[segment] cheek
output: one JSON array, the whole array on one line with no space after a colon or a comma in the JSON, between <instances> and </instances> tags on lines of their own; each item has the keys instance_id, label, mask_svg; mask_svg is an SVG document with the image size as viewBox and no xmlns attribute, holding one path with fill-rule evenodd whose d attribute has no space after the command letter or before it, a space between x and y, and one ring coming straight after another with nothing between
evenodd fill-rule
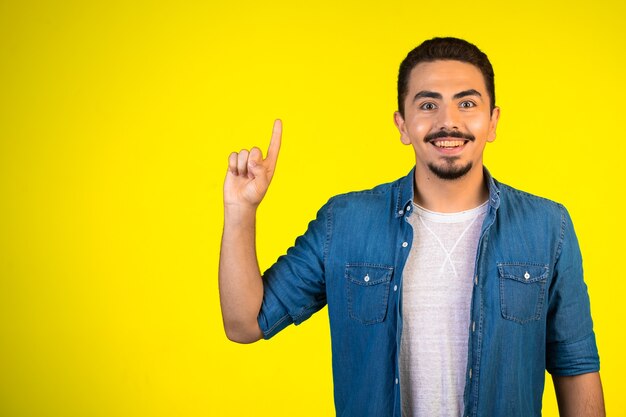
<instances>
[{"instance_id":1,"label":"cheek","mask_svg":"<svg viewBox=\"0 0 626 417\"><path fill-rule=\"evenodd\" d=\"M420 137L420 138L424 136L430 132L432 128L433 124L431 118L421 118L415 117L411 122L410 132L412 136Z\"/></svg>"},{"instance_id":2,"label":"cheek","mask_svg":"<svg viewBox=\"0 0 626 417\"><path fill-rule=\"evenodd\" d=\"M473 117L466 119L466 126L469 131L477 137L486 137L489 131L490 119L483 116L478 117Z\"/></svg>"}]
</instances>

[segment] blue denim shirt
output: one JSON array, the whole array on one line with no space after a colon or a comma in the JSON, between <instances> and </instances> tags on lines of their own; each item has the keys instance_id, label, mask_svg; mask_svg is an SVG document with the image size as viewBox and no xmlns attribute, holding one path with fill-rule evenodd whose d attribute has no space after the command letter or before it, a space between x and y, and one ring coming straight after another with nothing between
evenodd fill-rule
<instances>
[{"instance_id":1,"label":"blue denim shirt","mask_svg":"<svg viewBox=\"0 0 626 417\"><path fill-rule=\"evenodd\" d=\"M553 375L573 375L598 371L599 363L586 286L583 280L582 261L571 219L562 205L512 188L496 181L485 171L489 192L489 209L482 227L476 258L468 337L468 356L464 397L464 416L540 416L546 368ZM402 330L401 302L403 269L412 244L413 230L407 220L412 213L414 173L414 169L405 178L369 190L334 196L321 208L303 236L264 274L264 297L258 321L266 339L292 323L299 324L327 304L331 331L335 405L337 416L372 417L401 416L398 360Z\"/></svg>"}]
</instances>

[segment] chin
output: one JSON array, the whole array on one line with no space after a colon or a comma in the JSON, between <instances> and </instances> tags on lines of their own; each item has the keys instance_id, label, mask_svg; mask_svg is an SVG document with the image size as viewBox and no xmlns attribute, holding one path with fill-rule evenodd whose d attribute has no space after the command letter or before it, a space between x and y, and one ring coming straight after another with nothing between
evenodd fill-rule
<instances>
[{"instance_id":1,"label":"chin","mask_svg":"<svg viewBox=\"0 0 626 417\"><path fill-rule=\"evenodd\" d=\"M472 168L473 164L470 162L463 166L453 165L447 164L443 167L432 164L427 164L430 170L437 178L450 181L459 179L465 176Z\"/></svg>"}]
</instances>

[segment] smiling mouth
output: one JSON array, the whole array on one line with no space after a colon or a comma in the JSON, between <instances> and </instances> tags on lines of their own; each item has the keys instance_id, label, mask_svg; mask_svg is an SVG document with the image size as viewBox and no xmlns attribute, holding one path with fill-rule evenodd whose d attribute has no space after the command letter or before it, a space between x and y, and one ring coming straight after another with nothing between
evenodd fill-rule
<instances>
[{"instance_id":1,"label":"smiling mouth","mask_svg":"<svg viewBox=\"0 0 626 417\"><path fill-rule=\"evenodd\" d=\"M461 140L458 139L454 140L436 140L429 142L432 144L437 147L441 148L450 149L459 147L464 145L469 141L467 140Z\"/></svg>"}]
</instances>

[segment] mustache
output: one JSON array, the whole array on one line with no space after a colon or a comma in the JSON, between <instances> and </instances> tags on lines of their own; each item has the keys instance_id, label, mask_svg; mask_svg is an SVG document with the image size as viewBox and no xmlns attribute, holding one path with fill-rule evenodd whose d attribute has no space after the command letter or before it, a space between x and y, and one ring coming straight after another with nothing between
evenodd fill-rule
<instances>
[{"instance_id":1,"label":"mustache","mask_svg":"<svg viewBox=\"0 0 626 417\"><path fill-rule=\"evenodd\" d=\"M475 137L471 134L458 131L457 130L449 131L443 130L429 134L424 137L424 142L430 142L436 139L450 137L465 139L471 141L475 141Z\"/></svg>"}]
</instances>

